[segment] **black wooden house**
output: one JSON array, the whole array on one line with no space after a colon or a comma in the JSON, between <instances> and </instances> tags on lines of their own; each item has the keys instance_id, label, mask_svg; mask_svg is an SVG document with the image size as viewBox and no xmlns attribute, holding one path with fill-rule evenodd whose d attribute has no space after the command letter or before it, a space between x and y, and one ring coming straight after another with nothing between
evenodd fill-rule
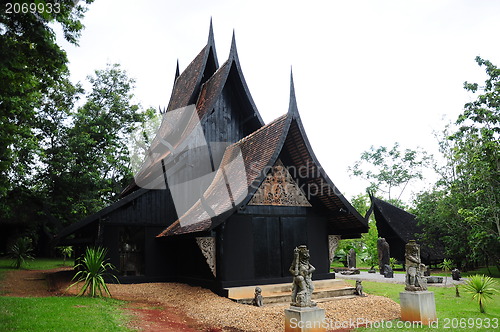
<instances>
[{"instance_id":1,"label":"black wooden house","mask_svg":"<svg viewBox=\"0 0 500 332\"><path fill-rule=\"evenodd\" d=\"M420 245L421 261L427 265L436 264L444 259L444 248L442 244L438 242L430 243L426 242L421 238L424 232L421 226L419 226L417 221L416 216L404 210L378 198L370 196L372 203L372 209L374 214L379 237L385 238L390 247L390 256L395 258L401 262L405 262L405 245L411 240L416 240Z\"/></svg>"},{"instance_id":2,"label":"black wooden house","mask_svg":"<svg viewBox=\"0 0 500 332\"><path fill-rule=\"evenodd\" d=\"M218 290L228 287L287 282L291 281L289 270L295 246L305 244L310 248L311 262L316 268L314 279L332 278L329 268L336 244L340 238L354 238L367 231L367 222L351 205L334 185L314 155L304 130L297 107L292 77L290 87L290 100L288 113L265 125L247 88L238 57L234 35L228 59L219 67L211 25L207 44L182 73L177 72L171 97L166 114L194 105L194 117L186 116L182 132L178 130L174 146L163 150L159 148L173 131L167 122L162 123L150 149L158 152L137 175L134 182L125 189L120 200L100 211L65 229L56 236L60 243L70 244L82 251L86 246L101 245L108 248L110 261L118 268L121 282L176 281L198 284ZM166 173L171 172L196 179L200 174L191 174L191 169L200 169L199 153L194 152L200 137L192 134L197 126L201 129L206 142L210 167L208 180L198 185L199 195L186 195L180 199ZM167 160L177 160L181 154L185 160L184 166L170 172ZM198 124L190 122L195 118L199 120Z\"/></svg>"}]
</instances>

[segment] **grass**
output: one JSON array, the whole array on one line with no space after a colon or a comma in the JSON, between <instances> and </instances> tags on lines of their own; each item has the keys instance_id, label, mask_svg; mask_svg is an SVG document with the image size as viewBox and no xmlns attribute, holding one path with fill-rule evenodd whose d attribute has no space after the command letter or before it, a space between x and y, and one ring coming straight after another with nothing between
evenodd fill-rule
<instances>
[{"instance_id":1,"label":"grass","mask_svg":"<svg viewBox=\"0 0 500 332\"><path fill-rule=\"evenodd\" d=\"M500 329L500 294L494 295L493 299L486 304L486 313L482 315L479 311L479 306L476 301L472 301L472 296L464 292L462 287L459 287L461 297L455 297L455 287L435 287L429 286L429 290L434 292L438 322L438 327L427 327L415 328L415 330L448 331L457 330L465 332L468 331L492 331L494 326L487 328L483 327L488 319L491 325L496 322L497 329ZM369 294L384 296L390 298L399 303L399 293L404 291L404 285L398 284L382 283L363 281L363 287L365 292ZM399 320L392 321L392 322L394 328L389 328L385 327L383 331L401 331L406 329L395 326ZM380 331L381 327L375 328L375 326L371 328L361 328L355 330L357 331ZM460 322L464 323L463 328L458 328L451 324L459 324ZM500 286L500 280L496 279L497 283L497 287ZM347 281L354 286L355 281ZM478 327L482 322L483 328ZM470 323L473 328L468 328ZM445 326L446 322L449 325Z\"/></svg>"},{"instance_id":2,"label":"grass","mask_svg":"<svg viewBox=\"0 0 500 332\"><path fill-rule=\"evenodd\" d=\"M101 299L82 297L50 297L34 298L0 297L0 331L132 331L127 327L130 317L121 309L125 302L111 299Z\"/></svg>"},{"instance_id":3,"label":"grass","mask_svg":"<svg viewBox=\"0 0 500 332\"><path fill-rule=\"evenodd\" d=\"M34 260L29 260L27 265L24 265L22 269L33 270L47 270L61 267L66 266L70 267L73 266L73 260L69 258L64 266L62 258L37 258ZM2 257L4 258L0 258L0 272L3 270L9 270L13 269L13 265L14 261L13 259Z\"/></svg>"},{"instance_id":4,"label":"grass","mask_svg":"<svg viewBox=\"0 0 500 332\"><path fill-rule=\"evenodd\" d=\"M67 296L59 297L43 297L37 298L25 297L10 297L0 296L0 331L132 331L126 327L131 318L123 309L123 305L127 302L107 298L71 297ZM63 259L49 259L37 258L28 265L25 269L34 270L48 270L63 266ZM0 258L0 284L6 271L13 270L13 259ZM66 266L73 266L73 261L67 260Z\"/></svg>"}]
</instances>

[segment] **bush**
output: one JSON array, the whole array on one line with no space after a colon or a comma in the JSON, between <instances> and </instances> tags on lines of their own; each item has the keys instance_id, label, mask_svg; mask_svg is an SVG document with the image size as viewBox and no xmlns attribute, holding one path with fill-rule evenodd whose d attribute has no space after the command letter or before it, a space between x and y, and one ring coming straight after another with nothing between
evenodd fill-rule
<instances>
[{"instance_id":1,"label":"bush","mask_svg":"<svg viewBox=\"0 0 500 332\"><path fill-rule=\"evenodd\" d=\"M117 281L119 280L113 274L108 272L110 270L116 270L112 264L108 262L106 256L108 251L104 248L99 247L95 248L87 248L85 253L78 264L75 267L76 270L81 269L75 275L72 280L78 280L67 288L69 288L83 281L84 283L78 295L80 296L88 292L91 297L103 297L103 289L110 298L111 295L107 286L104 280L105 276L111 276Z\"/></svg>"}]
</instances>

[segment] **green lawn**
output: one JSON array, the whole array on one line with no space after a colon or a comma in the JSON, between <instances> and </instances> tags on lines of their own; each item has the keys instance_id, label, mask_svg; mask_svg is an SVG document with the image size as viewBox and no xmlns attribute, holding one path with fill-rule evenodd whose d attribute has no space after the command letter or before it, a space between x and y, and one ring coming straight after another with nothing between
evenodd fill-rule
<instances>
[{"instance_id":1,"label":"green lawn","mask_svg":"<svg viewBox=\"0 0 500 332\"><path fill-rule=\"evenodd\" d=\"M23 265L22 269L35 270L47 270L61 267L66 266L73 267L73 259L67 259L65 265L62 258L37 258L34 260L28 260L28 265ZM0 260L0 271L5 270L13 269L14 260L9 258L2 257Z\"/></svg>"},{"instance_id":2,"label":"green lawn","mask_svg":"<svg viewBox=\"0 0 500 332\"><path fill-rule=\"evenodd\" d=\"M103 299L84 297L54 297L34 298L0 297L0 331L132 331L126 326L130 318L122 309L124 302L111 299Z\"/></svg>"},{"instance_id":3,"label":"green lawn","mask_svg":"<svg viewBox=\"0 0 500 332\"><path fill-rule=\"evenodd\" d=\"M10 297L0 296L0 331L132 331L126 327L131 317L122 309L125 302L112 299L81 297L54 297L32 298ZM37 258L24 268L32 270L45 270L57 268L63 266L63 259L43 259ZM12 259L2 258L0 262L0 284L5 272L12 269ZM72 266L74 262L68 260L65 266Z\"/></svg>"},{"instance_id":4,"label":"green lawn","mask_svg":"<svg viewBox=\"0 0 500 332\"><path fill-rule=\"evenodd\" d=\"M471 300L471 295L459 288L461 297L455 297L455 287L446 288L429 286L429 290L434 292L438 322L438 328L423 327L413 330L452 331L492 331L496 330L500 331L500 293L494 296L492 300L486 304L486 314L481 314L477 302ZM397 284L371 282L363 281L363 286L366 293L388 297L399 303L399 293L405 290L403 285ZM398 320L392 321L393 327L392 329L385 326L382 330L387 331L405 331L409 330L402 327L396 327ZM360 328L355 331L381 331L380 325L377 329L375 325L371 328ZM497 277L497 288L500 287L500 281ZM355 281L347 281L354 286ZM485 326L489 322L491 327L487 328ZM481 323L483 328L479 328ZM461 326L456 324L462 324L462 328ZM498 328L494 329L495 325Z\"/></svg>"}]
</instances>

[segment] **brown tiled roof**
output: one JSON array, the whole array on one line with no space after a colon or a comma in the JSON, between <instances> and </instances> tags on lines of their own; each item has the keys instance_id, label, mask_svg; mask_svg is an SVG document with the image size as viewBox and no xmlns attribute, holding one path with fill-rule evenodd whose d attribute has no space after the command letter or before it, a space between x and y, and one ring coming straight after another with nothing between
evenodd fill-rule
<instances>
[{"instance_id":1,"label":"brown tiled roof","mask_svg":"<svg viewBox=\"0 0 500 332\"><path fill-rule=\"evenodd\" d=\"M213 222L222 222L225 216L233 212L238 204L246 198L253 188L257 188L261 181L264 167L275 162L275 153L282 144L280 137L286 134L287 116L284 115L230 146L226 149L220 166L211 184L203 196L204 201L200 200L180 218L161 233L158 237L203 231L215 226ZM241 157L245 168L241 168L241 163L233 162Z\"/></svg>"},{"instance_id":2,"label":"brown tiled roof","mask_svg":"<svg viewBox=\"0 0 500 332\"><path fill-rule=\"evenodd\" d=\"M196 107L200 120L206 114L213 109L216 101L223 89L230 71L231 65L231 61L228 60L217 70L211 78L204 83L201 89L200 93L196 102Z\"/></svg>"},{"instance_id":3,"label":"brown tiled roof","mask_svg":"<svg viewBox=\"0 0 500 332\"><path fill-rule=\"evenodd\" d=\"M194 103L195 93L197 93L196 88L200 81L204 71L206 63L206 57L207 49L211 46L207 45L201 51L176 80L174 86L167 110L168 112L188 105Z\"/></svg>"}]
</instances>

